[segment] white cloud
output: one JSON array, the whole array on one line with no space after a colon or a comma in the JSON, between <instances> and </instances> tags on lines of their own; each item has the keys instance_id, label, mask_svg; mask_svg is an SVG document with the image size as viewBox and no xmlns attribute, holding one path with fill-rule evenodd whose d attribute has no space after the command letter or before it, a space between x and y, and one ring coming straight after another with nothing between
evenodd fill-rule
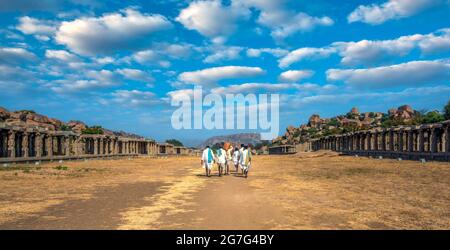
<instances>
[{"instance_id":1,"label":"white cloud","mask_svg":"<svg viewBox=\"0 0 450 250\"><path fill-rule=\"evenodd\" d=\"M104 82L96 80L78 80L74 81L62 80L58 80L53 82L53 86L51 88L53 91L61 94L65 94L84 91L87 90L110 87L116 85L109 83L111 82Z\"/></svg>"},{"instance_id":2,"label":"white cloud","mask_svg":"<svg viewBox=\"0 0 450 250\"><path fill-rule=\"evenodd\" d=\"M349 92L333 94L325 94L311 95L300 98L293 98L289 99L289 106L298 108L303 107L307 107L313 104L314 106L333 104L333 105L342 104L347 104L354 105L355 102L361 102L368 106L376 106L381 104L379 103L387 103L391 104L398 103L398 106L405 103L414 104L411 102L417 102L417 100L430 99L430 98L435 100L450 94L450 87L446 86L433 86L435 87L430 87L408 88L404 90L395 92L373 92L375 91L352 93Z\"/></svg>"},{"instance_id":3,"label":"white cloud","mask_svg":"<svg viewBox=\"0 0 450 250\"><path fill-rule=\"evenodd\" d=\"M450 51L450 28L445 28L447 29L443 29L439 30L433 34L429 34L427 35L420 41L419 46L424 54L430 54Z\"/></svg>"},{"instance_id":4,"label":"white cloud","mask_svg":"<svg viewBox=\"0 0 450 250\"><path fill-rule=\"evenodd\" d=\"M249 15L249 11L245 8L241 8L232 4L229 6L222 5L221 0L208 0L204 1L194 1L190 3L188 7L182 10L176 20L182 24L189 30L195 30L204 36L208 37L219 43L223 43L225 39L237 29L236 21L240 19L247 18Z\"/></svg>"},{"instance_id":5,"label":"white cloud","mask_svg":"<svg viewBox=\"0 0 450 250\"><path fill-rule=\"evenodd\" d=\"M224 87L218 87L211 90L212 93L224 95L225 94L236 94L243 93L241 94L250 93L255 93L263 91L266 93L269 91L270 92L275 92L292 89L295 89L299 87L299 84L281 83L246 83L242 84L236 85L231 85Z\"/></svg>"},{"instance_id":6,"label":"white cloud","mask_svg":"<svg viewBox=\"0 0 450 250\"><path fill-rule=\"evenodd\" d=\"M145 72L141 70L135 69L123 68L125 69L120 69L116 70L116 72L122 75L127 79L133 80L136 81L145 82L149 84L150 83L154 82L154 78L148 73Z\"/></svg>"},{"instance_id":7,"label":"white cloud","mask_svg":"<svg viewBox=\"0 0 450 250\"><path fill-rule=\"evenodd\" d=\"M71 53L64 50L46 50L45 55L47 58L56 59L67 62L73 62L78 60L77 56Z\"/></svg>"},{"instance_id":8,"label":"white cloud","mask_svg":"<svg viewBox=\"0 0 450 250\"><path fill-rule=\"evenodd\" d=\"M143 14L136 10L132 9L126 9L118 13L114 13L106 14L100 17L91 17L81 18L71 21L62 23L56 34L56 41L67 46L74 52L84 55L109 54L116 53L121 50L135 50L142 46L148 41L152 34L158 31L170 28L172 25L164 16L156 14Z\"/></svg>"},{"instance_id":9,"label":"white cloud","mask_svg":"<svg viewBox=\"0 0 450 250\"><path fill-rule=\"evenodd\" d=\"M435 32L423 35L417 34L406 36L402 36L395 39L387 40L363 40L356 42L335 42L326 47L318 48L299 48L291 52L279 60L279 67L283 68L287 67L296 62L308 59L312 59L325 58L337 52L342 57L341 64L350 66L361 65L371 66L388 62L393 58L405 56L409 54L416 49L420 49L423 55L430 54L450 51L450 29L441 29Z\"/></svg>"},{"instance_id":10,"label":"white cloud","mask_svg":"<svg viewBox=\"0 0 450 250\"><path fill-rule=\"evenodd\" d=\"M207 56L203 61L205 63L215 63L223 61L227 61L234 60L240 58L240 53L243 49L242 47L238 47L234 46L230 47L220 46L215 47L217 48L213 48L213 53Z\"/></svg>"},{"instance_id":11,"label":"white cloud","mask_svg":"<svg viewBox=\"0 0 450 250\"><path fill-rule=\"evenodd\" d=\"M248 50L247 48L246 55L249 57L259 57L264 53L270 54L278 58L286 55L290 52L289 51L284 49L278 48L262 48L258 49L254 48L249 48Z\"/></svg>"},{"instance_id":12,"label":"white cloud","mask_svg":"<svg viewBox=\"0 0 450 250\"><path fill-rule=\"evenodd\" d=\"M308 70L287 70L289 71L282 72L279 77L279 80L283 82L297 82L303 79L305 79L310 78L313 74L314 76L314 71Z\"/></svg>"},{"instance_id":13,"label":"white cloud","mask_svg":"<svg viewBox=\"0 0 450 250\"><path fill-rule=\"evenodd\" d=\"M318 26L330 26L334 24L334 21L330 18L326 16L320 17L315 17L303 12L296 12L291 10L286 4L287 1L283 0L268 0L264 1L252 0L235 0L236 5L241 5L250 8L254 8L260 11L256 22L261 25L270 28L272 37L279 41L298 32L302 32L309 31Z\"/></svg>"},{"instance_id":14,"label":"white cloud","mask_svg":"<svg viewBox=\"0 0 450 250\"><path fill-rule=\"evenodd\" d=\"M153 106L161 102L153 92L136 90L118 90L113 93L112 92L112 97L111 101L113 102L124 106L139 107Z\"/></svg>"},{"instance_id":15,"label":"white cloud","mask_svg":"<svg viewBox=\"0 0 450 250\"><path fill-rule=\"evenodd\" d=\"M232 66L226 66L222 67L216 67L190 72L183 72L178 76L178 80L186 83L206 86L214 84L221 80L226 79L241 78L254 77L259 76L265 74L264 70L258 67Z\"/></svg>"},{"instance_id":16,"label":"white cloud","mask_svg":"<svg viewBox=\"0 0 450 250\"><path fill-rule=\"evenodd\" d=\"M285 68L296 62L306 59L312 59L325 58L336 52L336 49L331 47L320 48L316 48L307 47L298 49L292 51L284 57L279 60L279 67L284 68Z\"/></svg>"},{"instance_id":17,"label":"white cloud","mask_svg":"<svg viewBox=\"0 0 450 250\"><path fill-rule=\"evenodd\" d=\"M375 25L381 24L391 19L399 19L411 16L432 7L445 2L444 0L390 0L381 4L361 5L357 8L351 13L347 17L349 23L356 22L362 22L370 24Z\"/></svg>"},{"instance_id":18,"label":"white cloud","mask_svg":"<svg viewBox=\"0 0 450 250\"><path fill-rule=\"evenodd\" d=\"M362 40L358 42L341 42L333 43L332 46L337 47L342 58L341 63L345 65L353 65L376 64L387 60L392 57L404 56L410 53L417 45L420 40L423 39L423 35L414 35L410 36L405 36L392 40L373 41L367 40Z\"/></svg>"},{"instance_id":19,"label":"white cloud","mask_svg":"<svg viewBox=\"0 0 450 250\"><path fill-rule=\"evenodd\" d=\"M57 23L53 21L41 20L26 16L19 18L19 23L16 27L18 30L25 34L30 35L35 35L36 38L40 40L47 41L51 38L48 37L52 35L56 32L58 24L59 23Z\"/></svg>"},{"instance_id":20,"label":"white cloud","mask_svg":"<svg viewBox=\"0 0 450 250\"><path fill-rule=\"evenodd\" d=\"M353 86L364 87L372 87L377 88L403 86L416 86L426 84L449 83L450 75L450 61L437 60L433 61L414 61L395 65L364 69L330 69L326 72L328 81L342 81Z\"/></svg>"},{"instance_id":21,"label":"white cloud","mask_svg":"<svg viewBox=\"0 0 450 250\"><path fill-rule=\"evenodd\" d=\"M2 47L0 47L0 64L18 64L22 63L26 61L32 61L36 59L36 56L32 53L22 48Z\"/></svg>"}]
</instances>

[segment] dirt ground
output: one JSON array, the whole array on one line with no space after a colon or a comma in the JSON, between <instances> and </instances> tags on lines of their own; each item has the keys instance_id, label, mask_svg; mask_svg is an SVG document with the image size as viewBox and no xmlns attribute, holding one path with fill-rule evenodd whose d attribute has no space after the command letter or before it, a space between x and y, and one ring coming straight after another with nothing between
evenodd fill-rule
<instances>
[{"instance_id":1,"label":"dirt ground","mask_svg":"<svg viewBox=\"0 0 450 250\"><path fill-rule=\"evenodd\" d=\"M322 151L286 156L255 156L248 179L239 175L217 176L215 170L210 178L205 176L198 157L180 157L158 158L143 157L114 160L97 160L0 167L0 229L446 229L450 228L450 163L383 160L338 155L331 152Z\"/></svg>"}]
</instances>

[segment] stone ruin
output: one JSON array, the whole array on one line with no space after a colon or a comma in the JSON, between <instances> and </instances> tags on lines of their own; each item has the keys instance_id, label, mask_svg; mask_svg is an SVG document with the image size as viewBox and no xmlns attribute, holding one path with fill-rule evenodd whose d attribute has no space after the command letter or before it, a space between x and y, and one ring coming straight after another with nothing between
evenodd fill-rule
<instances>
[{"instance_id":1,"label":"stone ruin","mask_svg":"<svg viewBox=\"0 0 450 250\"><path fill-rule=\"evenodd\" d=\"M309 143L312 150L319 150L323 149L336 151L345 154L363 156L380 157L384 157L401 159L450 161L450 120L439 123L416 126L402 126L394 128L378 128L339 135L333 135L311 140Z\"/></svg>"}]
</instances>

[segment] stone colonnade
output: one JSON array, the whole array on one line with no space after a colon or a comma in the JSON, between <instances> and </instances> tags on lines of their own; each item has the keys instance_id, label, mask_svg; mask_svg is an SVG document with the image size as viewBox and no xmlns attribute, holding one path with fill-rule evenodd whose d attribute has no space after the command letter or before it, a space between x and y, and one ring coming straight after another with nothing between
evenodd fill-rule
<instances>
[{"instance_id":1,"label":"stone colonnade","mask_svg":"<svg viewBox=\"0 0 450 250\"><path fill-rule=\"evenodd\" d=\"M328 149L346 154L372 156L381 156L394 158L411 159L422 159L433 160L450 161L450 119L441 123L417 126L405 126L393 128L368 130L319 138L311 141L312 150Z\"/></svg>"},{"instance_id":2,"label":"stone colonnade","mask_svg":"<svg viewBox=\"0 0 450 250\"><path fill-rule=\"evenodd\" d=\"M70 131L51 131L35 128L27 128L6 126L0 123L0 162L10 162L40 160L67 159L71 159L95 157L147 155L158 155L158 144L153 140L104 135L95 135L77 134Z\"/></svg>"}]
</instances>

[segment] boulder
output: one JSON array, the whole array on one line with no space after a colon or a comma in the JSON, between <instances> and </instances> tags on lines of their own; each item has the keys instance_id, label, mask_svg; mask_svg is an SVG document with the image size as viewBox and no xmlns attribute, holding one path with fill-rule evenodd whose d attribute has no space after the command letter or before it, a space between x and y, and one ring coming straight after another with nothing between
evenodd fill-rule
<instances>
[{"instance_id":1,"label":"boulder","mask_svg":"<svg viewBox=\"0 0 450 250\"><path fill-rule=\"evenodd\" d=\"M77 133L81 133L83 130L87 128L86 124L80 121L69 121L67 124L68 128L69 126L71 130Z\"/></svg>"},{"instance_id":2,"label":"boulder","mask_svg":"<svg viewBox=\"0 0 450 250\"><path fill-rule=\"evenodd\" d=\"M319 115L315 114L313 114L309 119L308 126L309 126L313 128L317 128L319 127L321 123L321 119Z\"/></svg>"},{"instance_id":3,"label":"boulder","mask_svg":"<svg viewBox=\"0 0 450 250\"><path fill-rule=\"evenodd\" d=\"M352 114L360 115L358 114L360 114L358 109L355 107L353 107L350 112Z\"/></svg>"}]
</instances>

